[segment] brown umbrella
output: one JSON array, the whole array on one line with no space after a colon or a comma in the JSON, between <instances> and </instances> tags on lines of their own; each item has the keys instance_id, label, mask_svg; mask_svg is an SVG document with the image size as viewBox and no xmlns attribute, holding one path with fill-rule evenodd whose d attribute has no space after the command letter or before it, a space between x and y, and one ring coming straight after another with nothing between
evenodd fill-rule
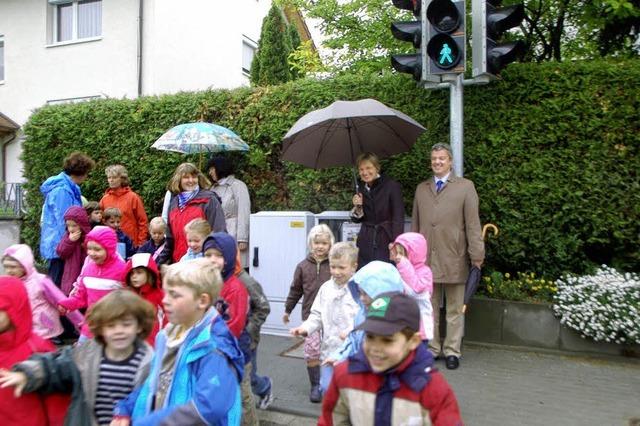
<instances>
[{"instance_id":1,"label":"brown umbrella","mask_svg":"<svg viewBox=\"0 0 640 426\"><path fill-rule=\"evenodd\" d=\"M426 129L412 118L373 99L365 99L356 101L337 101L325 108L313 111L300 118L287 133L284 138L282 159L298 163L314 169L321 169L335 166L354 165L356 157L363 152L372 152L382 158L408 151L418 138Z\"/></svg>"}]
</instances>

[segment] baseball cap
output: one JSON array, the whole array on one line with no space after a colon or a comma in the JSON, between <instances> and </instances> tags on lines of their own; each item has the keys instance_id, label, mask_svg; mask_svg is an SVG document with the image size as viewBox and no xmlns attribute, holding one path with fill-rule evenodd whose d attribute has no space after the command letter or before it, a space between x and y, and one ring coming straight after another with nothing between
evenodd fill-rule
<instances>
[{"instance_id":1,"label":"baseball cap","mask_svg":"<svg viewBox=\"0 0 640 426\"><path fill-rule=\"evenodd\" d=\"M416 301L411 297L402 293L385 293L378 296L371 304L367 313L366 319L363 323L356 327L356 330L362 330L376 335L389 336L405 328L408 328L417 332L420 327L420 312Z\"/></svg>"}]
</instances>

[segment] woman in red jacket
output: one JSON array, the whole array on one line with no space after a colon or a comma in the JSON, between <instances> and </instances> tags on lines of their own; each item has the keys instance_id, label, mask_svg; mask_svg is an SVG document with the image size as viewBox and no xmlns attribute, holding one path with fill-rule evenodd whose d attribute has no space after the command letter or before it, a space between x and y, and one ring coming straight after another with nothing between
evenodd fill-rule
<instances>
[{"instance_id":1,"label":"woman in red jacket","mask_svg":"<svg viewBox=\"0 0 640 426\"><path fill-rule=\"evenodd\" d=\"M226 232L225 220L221 205L216 195L211 191L207 189L212 185L193 163L182 163L177 168L167 187L172 195L169 203L165 247L158 259L158 264L178 262L187 251L187 239L184 230L185 225L195 218L202 218L208 221L214 232Z\"/></svg>"}]
</instances>

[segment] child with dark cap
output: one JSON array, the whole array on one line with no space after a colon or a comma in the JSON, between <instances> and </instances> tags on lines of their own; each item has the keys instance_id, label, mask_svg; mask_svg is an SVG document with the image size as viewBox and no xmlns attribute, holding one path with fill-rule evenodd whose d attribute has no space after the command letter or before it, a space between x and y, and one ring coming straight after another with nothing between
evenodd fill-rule
<instances>
[{"instance_id":1,"label":"child with dark cap","mask_svg":"<svg viewBox=\"0 0 640 426\"><path fill-rule=\"evenodd\" d=\"M379 296L371 304L365 321L356 328L365 331L363 346L357 353L335 367L331 383L323 401L322 413L318 425L349 424L380 424L391 425L410 424L463 425L455 395L444 377L433 368L433 357L421 342L420 331L420 310L415 300L409 296L401 293L387 293Z\"/></svg>"}]
</instances>

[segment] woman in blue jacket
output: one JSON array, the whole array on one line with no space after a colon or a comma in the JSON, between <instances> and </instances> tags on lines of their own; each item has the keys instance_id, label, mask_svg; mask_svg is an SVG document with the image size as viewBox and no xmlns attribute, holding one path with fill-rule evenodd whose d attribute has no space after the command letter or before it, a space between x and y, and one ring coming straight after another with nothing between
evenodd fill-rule
<instances>
[{"instance_id":1,"label":"woman in blue jacket","mask_svg":"<svg viewBox=\"0 0 640 426\"><path fill-rule=\"evenodd\" d=\"M88 156L79 152L74 152L64 159L63 172L49 178L41 185L40 190L44 198L41 220L40 253L41 257L47 260L49 269L48 274L56 285L60 286L64 265L64 261L56 254L56 247L64 235L66 228L64 215L68 208L75 206L82 206L81 191L79 186L86 178L96 163Z\"/></svg>"}]
</instances>

